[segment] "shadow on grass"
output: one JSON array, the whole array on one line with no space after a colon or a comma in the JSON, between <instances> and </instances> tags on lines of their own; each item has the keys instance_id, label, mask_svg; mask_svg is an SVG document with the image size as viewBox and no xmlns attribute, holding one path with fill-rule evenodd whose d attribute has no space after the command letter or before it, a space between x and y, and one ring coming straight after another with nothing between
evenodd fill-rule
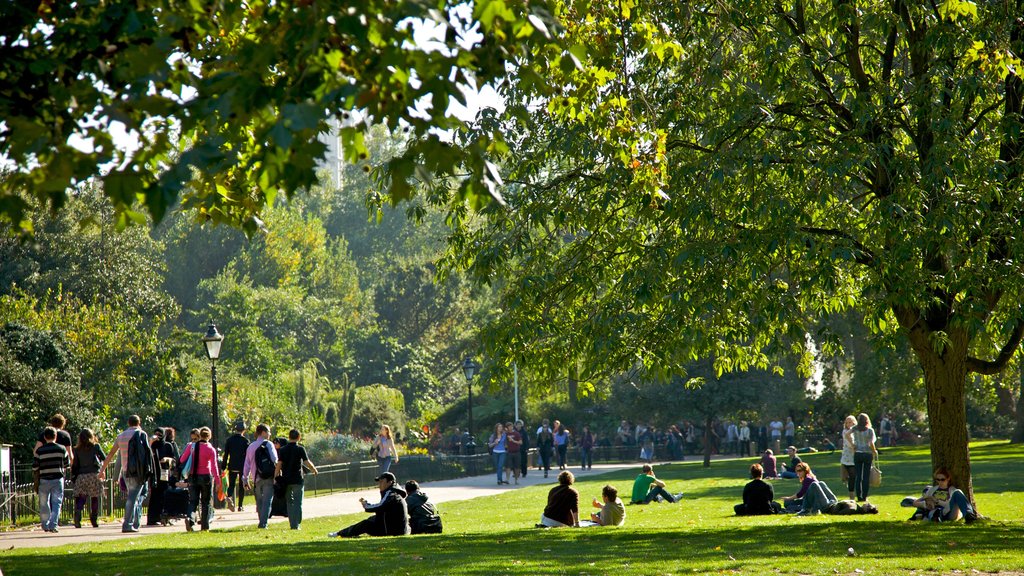
<instances>
[{"instance_id":1,"label":"shadow on grass","mask_svg":"<svg viewBox=\"0 0 1024 576\"><path fill-rule=\"evenodd\" d=\"M311 541L231 545L231 533L221 533L216 545L193 549L187 537L175 539L178 546L145 547L144 543L120 552L61 554L30 557L0 557L5 573L16 575L45 574L244 574L371 574L385 567L389 573L432 574L510 573L514 574L591 573L624 568L631 573L653 573L683 569L703 571L764 569L767 557L788 561L799 555L800 572L853 571L858 567L944 569L946 557L977 558L977 568L998 570L1012 568L1020 557L1006 556L1024 536L1021 525L940 526L883 522L819 522L817 518L771 526L768 538L764 526L730 526L728 522L713 529L682 529L647 530L640 534L628 529L524 530L399 538L341 540L318 537ZM856 547L857 558L847 558L847 548Z\"/></svg>"}]
</instances>

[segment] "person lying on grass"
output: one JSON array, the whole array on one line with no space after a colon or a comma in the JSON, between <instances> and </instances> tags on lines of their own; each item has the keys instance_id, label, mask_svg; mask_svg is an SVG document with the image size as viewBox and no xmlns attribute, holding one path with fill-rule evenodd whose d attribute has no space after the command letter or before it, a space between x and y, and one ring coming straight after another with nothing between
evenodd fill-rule
<instances>
[{"instance_id":1,"label":"person lying on grass","mask_svg":"<svg viewBox=\"0 0 1024 576\"><path fill-rule=\"evenodd\" d=\"M682 498L682 493L674 494L669 493L665 488L666 484L662 481L656 478L651 465L645 463L642 467L642 471L635 479L632 493L631 504L647 504L653 501L667 501L673 504Z\"/></svg>"},{"instance_id":2,"label":"person lying on grass","mask_svg":"<svg viewBox=\"0 0 1024 576\"><path fill-rule=\"evenodd\" d=\"M918 508L909 520L927 520L939 522L946 522L955 521L962 515L966 523L971 524L979 517L964 493L953 485L952 479L946 467L937 467L933 475L934 485L926 487L921 497L915 499L912 495L903 499L901 506Z\"/></svg>"}]
</instances>

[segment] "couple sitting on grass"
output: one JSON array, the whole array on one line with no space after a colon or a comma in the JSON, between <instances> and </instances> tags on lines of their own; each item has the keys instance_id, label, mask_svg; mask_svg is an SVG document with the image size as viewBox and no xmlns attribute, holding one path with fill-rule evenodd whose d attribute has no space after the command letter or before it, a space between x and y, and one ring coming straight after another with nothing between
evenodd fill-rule
<instances>
[{"instance_id":1,"label":"couple sitting on grass","mask_svg":"<svg viewBox=\"0 0 1024 576\"><path fill-rule=\"evenodd\" d=\"M751 481L744 487L742 503L735 506L734 510L737 516L752 515L764 515L793 512L800 516L812 515L821 513L836 514L864 514L877 513L877 508L868 503L860 505L852 501L839 501L826 484L818 479L811 473L809 465L802 461L795 466L796 474L801 483L800 489L794 495L784 497L785 507L774 501L774 488L762 479L763 467L759 464L752 465L750 469Z\"/></svg>"},{"instance_id":2,"label":"couple sitting on grass","mask_svg":"<svg viewBox=\"0 0 1024 576\"><path fill-rule=\"evenodd\" d=\"M624 524L625 508L617 496L618 492L614 487L607 485L602 490L602 502L594 499L591 505L600 509L600 513L591 514L591 521L580 522L578 516L579 494L572 486L574 478L570 472L564 471L558 476L559 484L550 491L548 497L548 504L537 527L590 526L620 526ZM666 490L664 482L656 477L650 464L644 464L641 472L634 481L631 504L645 504L666 501L672 503L678 502L682 497L681 493L673 494Z\"/></svg>"},{"instance_id":3,"label":"couple sitting on grass","mask_svg":"<svg viewBox=\"0 0 1024 576\"><path fill-rule=\"evenodd\" d=\"M617 489L610 485L605 485L602 490L602 503L595 498L592 503L593 507L601 509L599 513L592 513L590 521L579 521L579 492L573 487L574 475L569 471L562 471L558 477L558 484L549 491L547 505L544 510L540 522L535 526L543 528L571 527L608 526L620 526L624 524L625 510L623 503L618 497Z\"/></svg>"}]
</instances>

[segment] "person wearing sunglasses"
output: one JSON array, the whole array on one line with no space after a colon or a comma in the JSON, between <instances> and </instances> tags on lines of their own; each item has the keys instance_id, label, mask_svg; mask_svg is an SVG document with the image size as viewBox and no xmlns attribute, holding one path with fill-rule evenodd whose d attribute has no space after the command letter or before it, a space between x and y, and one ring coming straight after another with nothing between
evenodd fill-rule
<instances>
[{"instance_id":1,"label":"person wearing sunglasses","mask_svg":"<svg viewBox=\"0 0 1024 576\"><path fill-rule=\"evenodd\" d=\"M926 488L920 498L907 497L901 502L901 506L918 508L909 520L927 520L939 522L947 522L954 521L962 516L967 524L971 524L979 517L964 493L953 485L952 479L946 467L939 467L934 472L933 476L934 484Z\"/></svg>"}]
</instances>

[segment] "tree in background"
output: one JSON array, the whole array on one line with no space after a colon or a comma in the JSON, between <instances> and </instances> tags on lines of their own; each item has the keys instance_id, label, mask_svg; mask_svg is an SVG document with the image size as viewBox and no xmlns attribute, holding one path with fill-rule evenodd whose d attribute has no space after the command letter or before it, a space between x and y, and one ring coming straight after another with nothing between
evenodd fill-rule
<instances>
[{"instance_id":1,"label":"tree in background","mask_svg":"<svg viewBox=\"0 0 1024 576\"><path fill-rule=\"evenodd\" d=\"M501 119L511 151L503 172L509 209L489 209L452 237L450 262L482 282L507 278L499 307L504 313L484 341L501 367L517 356L540 350L551 373L576 360L589 371L641 363L656 372L676 372L692 359L714 355L717 373L770 366L787 353L804 355L801 366L810 366L804 340L821 316L856 307L876 333L900 333L922 369L934 465L947 467L971 495L965 400L969 374L992 374L1004 368L1024 337L1021 273L1024 251L1020 222L1024 85L1016 73L1024 46L1021 2L977 5L964 1L860 3L802 0L789 4L742 1L716 7L656 2L566 2L555 9L566 29L561 41L575 50L530 52L501 90L510 104ZM837 341L824 336L819 343L827 353L836 350Z\"/></svg>"}]
</instances>

